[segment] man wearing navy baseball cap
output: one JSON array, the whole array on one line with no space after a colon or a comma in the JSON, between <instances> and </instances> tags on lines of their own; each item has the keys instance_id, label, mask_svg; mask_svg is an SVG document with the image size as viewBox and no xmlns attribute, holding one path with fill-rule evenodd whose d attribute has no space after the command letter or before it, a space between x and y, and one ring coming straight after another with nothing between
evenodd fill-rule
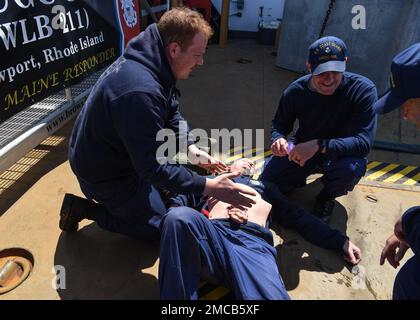
<instances>
[{"instance_id":1,"label":"man wearing navy baseball cap","mask_svg":"<svg viewBox=\"0 0 420 320\"><path fill-rule=\"evenodd\" d=\"M411 248L415 255L405 263L397 275L394 285L393 292L393 299L411 299L420 300L420 206L408 209L396 223L394 227L394 233L387 240L381 255L380 264L383 265L386 259L394 268L397 268L406 251ZM401 106L404 119L412 122L420 129L420 43L416 43L400 53L394 58L391 67L391 86L390 91L379 100L377 102L374 107L375 111L380 114L387 113Z\"/></svg>"},{"instance_id":2,"label":"man wearing navy baseball cap","mask_svg":"<svg viewBox=\"0 0 420 320\"><path fill-rule=\"evenodd\" d=\"M414 123L420 128L420 47L420 43L416 43L400 53L394 58L391 67L390 84L391 88L382 98L378 100L374 107L375 111L379 114L385 114L399 107L402 109L404 118Z\"/></svg>"},{"instance_id":3,"label":"man wearing navy baseball cap","mask_svg":"<svg viewBox=\"0 0 420 320\"><path fill-rule=\"evenodd\" d=\"M343 72L346 70L347 52L347 48L345 44L341 39L334 37L326 37L318 40L313 43L309 48L309 52L308 67L312 74L312 75L316 76L328 71Z\"/></svg>"},{"instance_id":4,"label":"man wearing navy baseball cap","mask_svg":"<svg viewBox=\"0 0 420 320\"><path fill-rule=\"evenodd\" d=\"M367 156L372 147L376 128L376 115L372 107L377 99L376 87L368 78L346 71L346 66L348 54L346 44L339 38L329 36L319 39L310 45L307 66L310 74L302 77L295 81L284 91L272 125L272 143L271 148L273 155L266 164L260 179L274 183L284 192L288 192L306 183L306 178L311 174L317 172L323 173L324 187L317 196L313 210L314 214L328 222L335 204L335 198L346 194L354 188L366 171ZM287 142L287 137L293 131L295 120L299 121L298 128Z\"/></svg>"}]
</instances>

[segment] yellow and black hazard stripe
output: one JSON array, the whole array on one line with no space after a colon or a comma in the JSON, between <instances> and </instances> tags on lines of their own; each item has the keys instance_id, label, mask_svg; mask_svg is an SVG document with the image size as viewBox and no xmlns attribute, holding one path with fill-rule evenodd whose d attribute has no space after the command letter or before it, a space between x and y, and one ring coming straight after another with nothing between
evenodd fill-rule
<instances>
[{"instance_id":1,"label":"yellow and black hazard stripe","mask_svg":"<svg viewBox=\"0 0 420 320\"><path fill-rule=\"evenodd\" d=\"M371 181L380 181L385 183L389 183L405 185L412 186L420 186L420 168L415 166L409 166L398 164L392 164L374 161L368 163L367 171L365 175L365 179Z\"/></svg>"},{"instance_id":2,"label":"yellow and black hazard stripe","mask_svg":"<svg viewBox=\"0 0 420 320\"><path fill-rule=\"evenodd\" d=\"M367 171L364 178L370 181L381 181L379 182L398 184L412 186L420 186L420 167L397 164L392 164L375 161L370 161L367 167ZM249 158L256 163L256 172L252 179L257 179L261 173L263 168L265 158L272 154L270 150L266 150L259 148L250 149L250 148L237 147L230 150L229 156L226 160L226 164L230 164L236 160L245 157Z\"/></svg>"}]
</instances>

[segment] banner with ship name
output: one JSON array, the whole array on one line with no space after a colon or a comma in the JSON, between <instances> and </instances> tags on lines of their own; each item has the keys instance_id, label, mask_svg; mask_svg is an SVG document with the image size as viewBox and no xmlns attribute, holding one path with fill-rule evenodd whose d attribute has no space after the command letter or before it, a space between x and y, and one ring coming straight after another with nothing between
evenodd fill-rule
<instances>
[{"instance_id":1,"label":"banner with ship name","mask_svg":"<svg viewBox=\"0 0 420 320\"><path fill-rule=\"evenodd\" d=\"M139 18L137 0L7 0L0 3L0 124L23 109L64 88L79 82L93 72L110 64L122 54L124 39L120 22L120 9L123 13L122 17L126 19L132 27L139 26Z\"/></svg>"}]
</instances>

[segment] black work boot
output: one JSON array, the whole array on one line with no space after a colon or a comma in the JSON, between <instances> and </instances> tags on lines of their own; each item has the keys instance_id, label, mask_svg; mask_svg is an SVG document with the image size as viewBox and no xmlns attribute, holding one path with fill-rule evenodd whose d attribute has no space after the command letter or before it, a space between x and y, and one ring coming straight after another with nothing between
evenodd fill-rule
<instances>
[{"instance_id":1,"label":"black work boot","mask_svg":"<svg viewBox=\"0 0 420 320\"><path fill-rule=\"evenodd\" d=\"M321 197L317 197L312 213L326 223L329 223L335 204L335 200L333 199L324 199Z\"/></svg>"},{"instance_id":2,"label":"black work boot","mask_svg":"<svg viewBox=\"0 0 420 320\"><path fill-rule=\"evenodd\" d=\"M90 203L89 200L70 194L66 193L63 200L62 206L60 212L60 217L59 226L61 230L71 233L77 231L78 227L78 223L87 217L87 212Z\"/></svg>"}]
</instances>

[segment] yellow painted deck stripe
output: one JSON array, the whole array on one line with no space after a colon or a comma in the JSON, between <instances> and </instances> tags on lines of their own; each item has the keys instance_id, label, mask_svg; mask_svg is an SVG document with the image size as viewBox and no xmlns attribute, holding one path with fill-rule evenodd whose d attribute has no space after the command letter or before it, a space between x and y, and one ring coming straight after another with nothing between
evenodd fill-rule
<instances>
[{"instance_id":1,"label":"yellow painted deck stripe","mask_svg":"<svg viewBox=\"0 0 420 320\"><path fill-rule=\"evenodd\" d=\"M246 151L250 149L247 147L242 146L238 146L230 149L228 154L225 156L230 157L236 155L236 154L239 150L241 153Z\"/></svg>"},{"instance_id":2,"label":"yellow painted deck stripe","mask_svg":"<svg viewBox=\"0 0 420 320\"><path fill-rule=\"evenodd\" d=\"M218 287L214 290L213 290L207 294L200 298L200 300L218 300L228 293L230 290L224 287Z\"/></svg>"},{"instance_id":3,"label":"yellow painted deck stripe","mask_svg":"<svg viewBox=\"0 0 420 320\"><path fill-rule=\"evenodd\" d=\"M241 150L245 147L243 146L238 146L236 147L235 147L229 150L229 155L230 155L239 150L243 151Z\"/></svg>"},{"instance_id":4,"label":"yellow painted deck stripe","mask_svg":"<svg viewBox=\"0 0 420 320\"><path fill-rule=\"evenodd\" d=\"M251 160L255 161L255 162L268 156L272 154L271 150L266 151L263 153L259 151L263 150L258 148L254 148L250 150L245 150L239 154L230 157L226 159L226 162L231 162L256 152L258 154L250 158ZM414 166L408 166L382 181L388 183L393 183L403 178L408 174L418 168ZM366 180L375 180L383 176L389 172L401 165L399 164L388 164L387 166L381 169L366 176L365 177ZM408 185L414 185L420 182L420 173L415 176L409 179L401 184ZM367 171L371 171L385 163L377 161L373 161L367 164ZM253 179L257 179L261 173L261 169L265 161L260 161L256 166L257 172L254 174ZM242 146L230 149L230 154L231 154L238 150L242 150Z\"/></svg>"},{"instance_id":5,"label":"yellow painted deck stripe","mask_svg":"<svg viewBox=\"0 0 420 320\"><path fill-rule=\"evenodd\" d=\"M248 150L248 148L244 148L244 146L236 146L238 147L231 148L226 156L228 157L225 159L225 163L228 163L229 161L229 157L235 156L235 155L237 151L241 151L241 155L243 151L244 152Z\"/></svg>"},{"instance_id":6,"label":"yellow painted deck stripe","mask_svg":"<svg viewBox=\"0 0 420 320\"><path fill-rule=\"evenodd\" d=\"M261 168L264 164L266 162L263 161L261 161L255 165L255 168L256 170Z\"/></svg>"},{"instance_id":7,"label":"yellow painted deck stripe","mask_svg":"<svg viewBox=\"0 0 420 320\"><path fill-rule=\"evenodd\" d=\"M267 151L263 153L258 154L255 156L250 158L251 160L256 161L271 154L272 153L270 149L269 151Z\"/></svg>"},{"instance_id":8,"label":"yellow painted deck stripe","mask_svg":"<svg viewBox=\"0 0 420 320\"><path fill-rule=\"evenodd\" d=\"M227 163L231 163L246 156L247 154L251 154L256 151L256 149L252 149L250 150L244 151L235 155L228 157L225 162Z\"/></svg>"},{"instance_id":9,"label":"yellow painted deck stripe","mask_svg":"<svg viewBox=\"0 0 420 320\"><path fill-rule=\"evenodd\" d=\"M259 173L255 173L252 177L253 180L258 180L259 176L260 176L261 172L257 172Z\"/></svg>"},{"instance_id":10,"label":"yellow painted deck stripe","mask_svg":"<svg viewBox=\"0 0 420 320\"><path fill-rule=\"evenodd\" d=\"M245 156L256 152L257 151L264 150L260 148L253 148L253 149L242 152L236 155L232 156L228 158L227 158L225 162L229 163L241 158L245 157Z\"/></svg>"},{"instance_id":11,"label":"yellow painted deck stripe","mask_svg":"<svg viewBox=\"0 0 420 320\"><path fill-rule=\"evenodd\" d=\"M367 171L368 171L382 164L382 162L372 161L374 162L370 162L367 166Z\"/></svg>"},{"instance_id":12,"label":"yellow painted deck stripe","mask_svg":"<svg viewBox=\"0 0 420 320\"><path fill-rule=\"evenodd\" d=\"M366 177L367 180L373 180L377 179L392 170L399 166L398 164L391 164L376 172L371 174Z\"/></svg>"},{"instance_id":13,"label":"yellow painted deck stripe","mask_svg":"<svg viewBox=\"0 0 420 320\"><path fill-rule=\"evenodd\" d=\"M420 183L420 173L419 173L414 176L414 177L409 179L402 184L405 185L414 185L418 183L419 181Z\"/></svg>"},{"instance_id":14,"label":"yellow painted deck stripe","mask_svg":"<svg viewBox=\"0 0 420 320\"><path fill-rule=\"evenodd\" d=\"M389 183L394 182L402 178L408 174L409 173L416 169L418 167L412 166L408 166L404 168L404 169L397 173L382 181Z\"/></svg>"},{"instance_id":15,"label":"yellow painted deck stripe","mask_svg":"<svg viewBox=\"0 0 420 320\"><path fill-rule=\"evenodd\" d=\"M262 161L255 165L256 172L252 177L252 179L257 180L262 172L262 170L261 169L265 162L266 161ZM272 154L271 150L269 150L261 154L257 155L251 158L251 160L256 161L265 157Z\"/></svg>"},{"instance_id":16,"label":"yellow painted deck stripe","mask_svg":"<svg viewBox=\"0 0 420 320\"><path fill-rule=\"evenodd\" d=\"M252 177L252 179L257 180L259 176L262 172L262 170L261 169L264 164L264 161L262 161L257 164L256 164L255 168L256 172L255 173Z\"/></svg>"}]
</instances>

